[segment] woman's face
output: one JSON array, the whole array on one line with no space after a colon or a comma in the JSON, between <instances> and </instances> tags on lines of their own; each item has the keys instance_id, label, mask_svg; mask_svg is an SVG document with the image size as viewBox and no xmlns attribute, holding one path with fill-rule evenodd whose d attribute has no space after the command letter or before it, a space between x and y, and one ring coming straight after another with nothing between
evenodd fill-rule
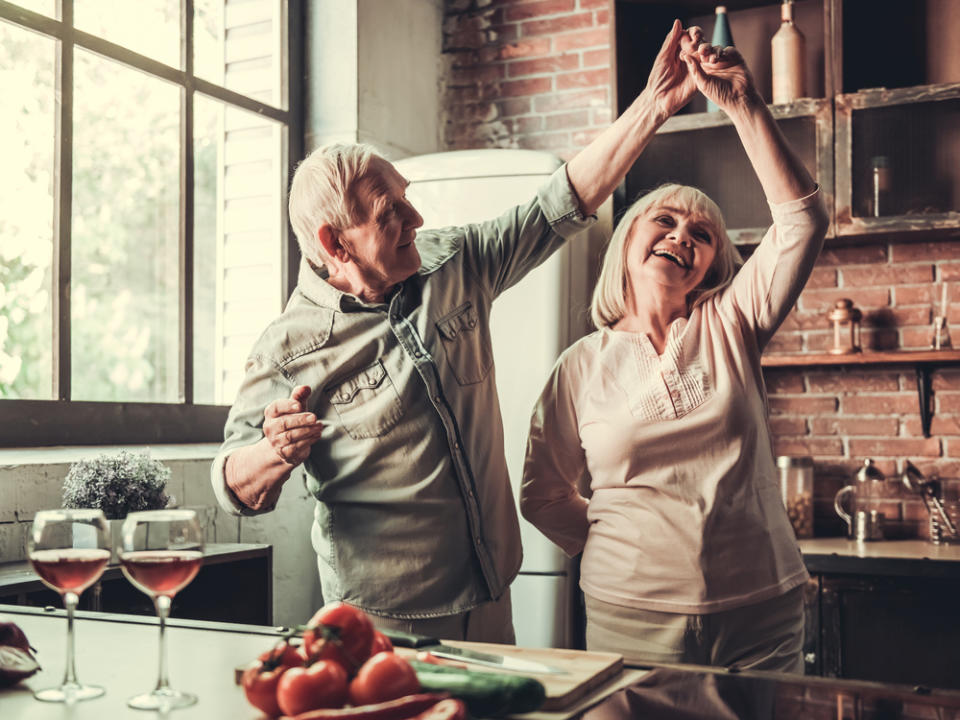
<instances>
[{"instance_id":1,"label":"woman's face","mask_svg":"<svg viewBox=\"0 0 960 720\"><path fill-rule=\"evenodd\" d=\"M637 297L650 292L662 292L679 301L685 301L688 294L700 285L712 264L717 252L717 234L711 223L701 216L689 214L686 210L672 206L669 201L654 205L636 218L629 234L625 261L629 286Z\"/></svg>"}]
</instances>

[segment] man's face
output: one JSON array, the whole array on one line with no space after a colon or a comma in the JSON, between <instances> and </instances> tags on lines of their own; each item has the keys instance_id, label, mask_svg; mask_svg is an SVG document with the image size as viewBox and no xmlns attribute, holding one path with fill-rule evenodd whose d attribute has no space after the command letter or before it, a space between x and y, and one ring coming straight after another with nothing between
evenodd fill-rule
<instances>
[{"instance_id":1,"label":"man's face","mask_svg":"<svg viewBox=\"0 0 960 720\"><path fill-rule=\"evenodd\" d=\"M405 193L408 183L389 162L375 156L371 161L366 175L355 183L353 201L366 220L340 233L342 243L368 289L381 293L412 275L419 269L421 260L414 242L416 228L423 224L423 219L406 198Z\"/></svg>"}]
</instances>

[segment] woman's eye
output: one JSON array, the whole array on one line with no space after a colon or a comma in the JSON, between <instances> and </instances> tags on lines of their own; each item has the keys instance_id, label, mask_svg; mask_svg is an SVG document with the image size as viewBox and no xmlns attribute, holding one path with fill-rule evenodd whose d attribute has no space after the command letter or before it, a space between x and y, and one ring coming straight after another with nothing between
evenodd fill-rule
<instances>
[{"instance_id":1,"label":"woman's eye","mask_svg":"<svg viewBox=\"0 0 960 720\"><path fill-rule=\"evenodd\" d=\"M696 236L700 241L706 244L711 244L712 240L711 236L707 233L701 232L696 234Z\"/></svg>"},{"instance_id":2,"label":"woman's eye","mask_svg":"<svg viewBox=\"0 0 960 720\"><path fill-rule=\"evenodd\" d=\"M656 217L655 221L663 225L673 225L673 220L670 216L664 215L660 216Z\"/></svg>"}]
</instances>

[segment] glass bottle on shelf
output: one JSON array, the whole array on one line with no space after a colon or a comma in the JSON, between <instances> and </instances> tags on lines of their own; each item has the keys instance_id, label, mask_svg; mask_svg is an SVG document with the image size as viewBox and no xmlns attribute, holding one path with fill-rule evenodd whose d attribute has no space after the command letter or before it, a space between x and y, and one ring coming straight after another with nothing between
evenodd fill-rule
<instances>
[{"instance_id":1,"label":"glass bottle on shelf","mask_svg":"<svg viewBox=\"0 0 960 720\"><path fill-rule=\"evenodd\" d=\"M780 474L782 495L787 514L797 538L801 539L813 537L813 501L814 481L813 470L814 466L813 459L807 456L798 457L778 456L776 461Z\"/></svg>"},{"instance_id":2,"label":"glass bottle on shelf","mask_svg":"<svg viewBox=\"0 0 960 720\"><path fill-rule=\"evenodd\" d=\"M791 102L805 96L805 38L796 26L793 17L793 0L783 0L781 7L781 26L771 40L772 78L772 100L774 104Z\"/></svg>"},{"instance_id":3,"label":"glass bottle on shelf","mask_svg":"<svg viewBox=\"0 0 960 720\"><path fill-rule=\"evenodd\" d=\"M872 216L877 217L891 214L889 197L892 184L892 173L888 156L875 156L871 159L872 177Z\"/></svg>"},{"instance_id":4,"label":"glass bottle on shelf","mask_svg":"<svg viewBox=\"0 0 960 720\"><path fill-rule=\"evenodd\" d=\"M717 5L715 11L716 17L712 35L711 44L723 48L734 45L726 10L726 6L722 5ZM707 102L707 110L710 112L717 112L721 109L709 100Z\"/></svg>"}]
</instances>

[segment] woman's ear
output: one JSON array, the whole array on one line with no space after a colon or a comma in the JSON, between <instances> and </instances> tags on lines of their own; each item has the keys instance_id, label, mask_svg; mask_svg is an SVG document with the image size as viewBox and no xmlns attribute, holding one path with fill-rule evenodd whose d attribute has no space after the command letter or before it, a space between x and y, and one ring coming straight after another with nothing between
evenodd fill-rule
<instances>
[{"instance_id":1,"label":"woman's ear","mask_svg":"<svg viewBox=\"0 0 960 720\"><path fill-rule=\"evenodd\" d=\"M339 234L333 227L327 224L322 224L317 231L317 238L327 257L334 259L340 262L344 262L349 259L349 255L341 242Z\"/></svg>"}]
</instances>

